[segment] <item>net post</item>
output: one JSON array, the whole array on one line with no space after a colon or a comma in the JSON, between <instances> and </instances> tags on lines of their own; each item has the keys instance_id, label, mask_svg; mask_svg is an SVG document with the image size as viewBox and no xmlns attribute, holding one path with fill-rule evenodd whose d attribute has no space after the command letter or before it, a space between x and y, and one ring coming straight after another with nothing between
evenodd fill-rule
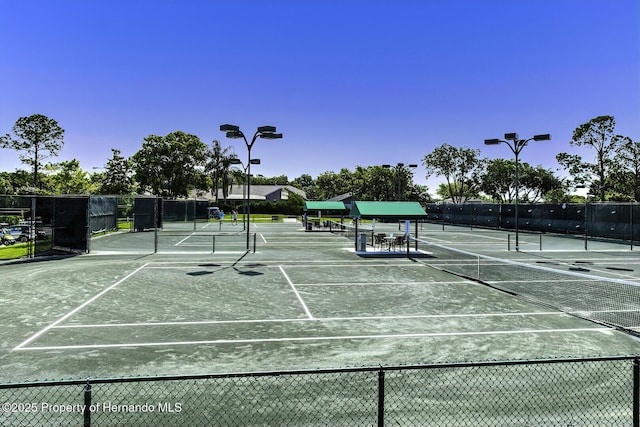
<instances>
[{"instance_id":1,"label":"net post","mask_svg":"<svg viewBox=\"0 0 640 427\"><path fill-rule=\"evenodd\" d=\"M585 202L585 210L584 215L585 213L584 220L584 250L587 251L588 249L588 216L587 212L588 206L588 202Z\"/></svg>"},{"instance_id":2,"label":"net post","mask_svg":"<svg viewBox=\"0 0 640 427\"><path fill-rule=\"evenodd\" d=\"M216 243L216 237L214 234L212 237L212 253L215 253Z\"/></svg>"},{"instance_id":3,"label":"net post","mask_svg":"<svg viewBox=\"0 0 640 427\"><path fill-rule=\"evenodd\" d=\"M542 234L540 234L539 237L539 251L542 251Z\"/></svg>"},{"instance_id":4,"label":"net post","mask_svg":"<svg viewBox=\"0 0 640 427\"><path fill-rule=\"evenodd\" d=\"M507 240L507 250L510 251L511 251L511 239L510 241L511 235L509 234L506 236L508 237Z\"/></svg>"},{"instance_id":5,"label":"net post","mask_svg":"<svg viewBox=\"0 0 640 427\"><path fill-rule=\"evenodd\" d=\"M253 236L253 252L255 255L256 251L256 239L257 233L254 233Z\"/></svg>"}]
</instances>

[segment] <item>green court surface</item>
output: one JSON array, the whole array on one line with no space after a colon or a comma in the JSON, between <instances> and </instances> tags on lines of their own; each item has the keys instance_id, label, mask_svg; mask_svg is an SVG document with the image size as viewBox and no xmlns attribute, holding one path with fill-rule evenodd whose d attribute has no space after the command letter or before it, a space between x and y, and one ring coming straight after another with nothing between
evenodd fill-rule
<instances>
[{"instance_id":1,"label":"green court surface","mask_svg":"<svg viewBox=\"0 0 640 427\"><path fill-rule=\"evenodd\" d=\"M117 233L92 240L90 255L3 264L0 323L0 382L120 376L201 374L346 367L406 365L422 363L633 355L640 352L640 342L633 336L435 268L419 258L394 257L370 246L379 256L365 258L354 253L355 243L340 233L305 232L300 223L263 223L251 224L250 251L246 251L247 236L241 224L168 224L161 232ZM522 235L522 252L507 251L507 232L448 228L425 224L418 227L419 238L478 253L571 271L579 267L583 272L640 284L640 258L623 245L600 242L587 252L572 239L548 237L541 250L534 235ZM376 231L399 232L398 224L376 224ZM631 300L629 311L640 312L640 303ZM442 257L436 262L456 264L459 260ZM535 270L529 277L541 286Z\"/></svg>"}]
</instances>

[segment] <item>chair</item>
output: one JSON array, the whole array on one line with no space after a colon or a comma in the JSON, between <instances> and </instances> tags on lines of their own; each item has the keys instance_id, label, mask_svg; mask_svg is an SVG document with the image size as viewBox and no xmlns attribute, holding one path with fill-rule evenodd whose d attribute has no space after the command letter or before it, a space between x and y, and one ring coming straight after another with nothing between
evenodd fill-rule
<instances>
[{"instance_id":1,"label":"chair","mask_svg":"<svg viewBox=\"0 0 640 427\"><path fill-rule=\"evenodd\" d=\"M398 235L400 236L396 236L392 244L393 244L394 251L395 251L397 247L402 247L404 242L405 236L403 235Z\"/></svg>"},{"instance_id":2,"label":"chair","mask_svg":"<svg viewBox=\"0 0 640 427\"><path fill-rule=\"evenodd\" d=\"M374 245L379 245L380 247L381 250L384 243L385 243L386 233L379 233L374 236Z\"/></svg>"}]
</instances>

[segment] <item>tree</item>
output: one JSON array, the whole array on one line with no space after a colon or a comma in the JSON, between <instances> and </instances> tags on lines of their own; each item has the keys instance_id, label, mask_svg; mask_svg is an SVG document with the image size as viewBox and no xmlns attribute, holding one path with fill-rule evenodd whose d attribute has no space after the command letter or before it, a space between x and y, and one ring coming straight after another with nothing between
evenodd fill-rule
<instances>
[{"instance_id":1,"label":"tree","mask_svg":"<svg viewBox=\"0 0 640 427\"><path fill-rule=\"evenodd\" d=\"M13 149L27 153L19 156L22 162L32 167L32 185L36 188L40 188L39 173L43 159L56 155L63 145L64 130L60 127L56 121L40 114L36 114L26 117L21 117L17 120L12 129L14 136L7 134L0 138L0 147Z\"/></svg>"},{"instance_id":2,"label":"tree","mask_svg":"<svg viewBox=\"0 0 640 427\"><path fill-rule=\"evenodd\" d=\"M44 194L46 193L42 190L31 186L32 178L31 174L27 171L19 169L13 172L3 172L1 176L7 180L8 184L1 193L8 194ZM45 174L39 173L41 179L45 178Z\"/></svg>"},{"instance_id":3,"label":"tree","mask_svg":"<svg viewBox=\"0 0 640 427\"><path fill-rule=\"evenodd\" d=\"M102 173L102 181L99 190L99 194L125 195L133 193L133 172L130 160L121 155L120 150L111 148L112 158L108 160Z\"/></svg>"},{"instance_id":4,"label":"tree","mask_svg":"<svg viewBox=\"0 0 640 427\"><path fill-rule=\"evenodd\" d=\"M492 159L487 162L486 169L480 184L480 190L499 203L511 203L515 200L516 192L514 176L515 176L515 160L499 159ZM533 203L540 202L549 191L563 189L563 184L561 180L554 175L552 171L545 169L541 166L533 167L525 162L519 162L519 171L518 200L527 203Z\"/></svg>"},{"instance_id":5,"label":"tree","mask_svg":"<svg viewBox=\"0 0 640 427\"><path fill-rule=\"evenodd\" d=\"M616 145L616 151L614 156L610 184L612 191L617 194L619 199L622 199L639 202L640 200L640 142L624 136L617 135L614 137Z\"/></svg>"},{"instance_id":6,"label":"tree","mask_svg":"<svg viewBox=\"0 0 640 427\"><path fill-rule=\"evenodd\" d=\"M90 194L94 192L95 188L88 176L88 173L80 168L80 162L76 159L56 163L44 166L50 173L45 180L49 191L53 194Z\"/></svg>"},{"instance_id":7,"label":"tree","mask_svg":"<svg viewBox=\"0 0 640 427\"><path fill-rule=\"evenodd\" d=\"M616 149L619 140L612 137L615 126L615 120L613 116L599 116L579 126L574 130L570 146L590 146L596 151L596 158L593 163L585 162L580 155L560 153L556 156L557 161L574 177L574 184L588 184L594 194L599 194L599 201L605 201L606 189L612 163L612 156Z\"/></svg>"},{"instance_id":8,"label":"tree","mask_svg":"<svg viewBox=\"0 0 640 427\"><path fill-rule=\"evenodd\" d=\"M484 169L485 161L479 158L480 151L465 147L459 148L454 147L448 144L443 144L424 157L423 164L426 169L426 177L428 178L433 175L444 176L446 180L446 186L448 195L454 203L464 202L470 195L477 194L480 177Z\"/></svg>"},{"instance_id":9,"label":"tree","mask_svg":"<svg viewBox=\"0 0 640 427\"><path fill-rule=\"evenodd\" d=\"M316 193L315 182L311 176L307 174L302 174L301 176L291 181L291 185L304 191L308 199L313 200L317 197Z\"/></svg>"},{"instance_id":10,"label":"tree","mask_svg":"<svg viewBox=\"0 0 640 427\"><path fill-rule=\"evenodd\" d=\"M141 191L150 191L154 194L170 198L187 197L190 190L207 188L207 179L204 169L207 157L207 146L196 136L181 131L177 131L164 136L150 135L145 138L141 149L134 154L131 159L134 172L134 178Z\"/></svg>"},{"instance_id":11,"label":"tree","mask_svg":"<svg viewBox=\"0 0 640 427\"><path fill-rule=\"evenodd\" d=\"M224 198L228 197L228 188L232 181L230 175L230 159L237 158L236 154L232 152L232 147L223 148L218 140L213 140L209 155L209 159L206 169L211 178L212 184L212 191L217 205L218 201L219 186L222 185Z\"/></svg>"},{"instance_id":12,"label":"tree","mask_svg":"<svg viewBox=\"0 0 640 427\"><path fill-rule=\"evenodd\" d=\"M356 200L369 200L374 201L395 200L396 196L396 187L394 183L396 178L396 174L393 170L379 166L372 166L366 167L357 166L351 178L352 185L348 192L352 193Z\"/></svg>"},{"instance_id":13,"label":"tree","mask_svg":"<svg viewBox=\"0 0 640 427\"><path fill-rule=\"evenodd\" d=\"M459 190L459 183L448 184L450 183L439 183L436 191L436 195L443 199L452 198L454 203L463 203L470 199L479 197L478 191L472 190L472 186L465 186L466 190ZM454 200L451 195L452 191L457 196Z\"/></svg>"},{"instance_id":14,"label":"tree","mask_svg":"<svg viewBox=\"0 0 640 427\"><path fill-rule=\"evenodd\" d=\"M316 179L316 183L318 199L325 200L349 192L351 188L351 181L350 177L351 173L348 169L344 168L338 173L331 171L327 171L320 174Z\"/></svg>"}]
</instances>

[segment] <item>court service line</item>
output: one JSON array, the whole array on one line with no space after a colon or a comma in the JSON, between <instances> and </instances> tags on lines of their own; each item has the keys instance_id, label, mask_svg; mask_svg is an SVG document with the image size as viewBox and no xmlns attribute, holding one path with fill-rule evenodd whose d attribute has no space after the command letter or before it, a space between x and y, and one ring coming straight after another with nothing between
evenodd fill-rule
<instances>
[{"instance_id":1,"label":"court service line","mask_svg":"<svg viewBox=\"0 0 640 427\"><path fill-rule=\"evenodd\" d=\"M515 317L543 316L566 317L570 316L564 312L556 311L550 311L546 312L523 312L501 313L477 313L455 314L413 315L383 316L328 317L311 319L307 318L256 319L236 320L220 320L186 321L148 322L126 323L88 324L69 324L52 327L54 329L80 329L130 327L175 326L210 325L247 324L278 323L297 323L320 322L368 321L382 321L431 319L470 318ZM621 312L635 312L635 310L618 310ZM591 310L589 313L598 313ZM608 313L613 311L605 311Z\"/></svg>"},{"instance_id":2,"label":"court service line","mask_svg":"<svg viewBox=\"0 0 640 427\"><path fill-rule=\"evenodd\" d=\"M281 265L279 268L281 272L291 287L302 306L309 319L313 319L313 317L304 301L300 295L295 287L295 286L288 276Z\"/></svg>"},{"instance_id":3,"label":"court service line","mask_svg":"<svg viewBox=\"0 0 640 427\"><path fill-rule=\"evenodd\" d=\"M494 331L472 332L426 333L369 335L337 336L303 337L269 338L259 339L228 339L193 341L126 343L118 344L96 344L84 345L50 346L19 348L18 350L24 351L45 350L62 350L85 349L108 348L145 347L189 345L234 344L243 344L277 342L296 342L329 341L363 339L395 339L418 338L429 338L465 336L507 335L511 334L515 335L526 334L591 332L606 333L612 333L612 328L575 328L571 329L531 329L516 331Z\"/></svg>"},{"instance_id":4,"label":"court service line","mask_svg":"<svg viewBox=\"0 0 640 427\"><path fill-rule=\"evenodd\" d=\"M268 243L263 234L261 233L259 233L259 234L261 238L265 244Z\"/></svg>"},{"instance_id":5,"label":"court service line","mask_svg":"<svg viewBox=\"0 0 640 427\"><path fill-rule=\"evenodd\" d=\"M140 271L146 267L147 263L146 263L135 270L119 280L107 288L100 292L71 311L46 327L15 347L14 350L21 350L23 346L31 342L43 334L56 326L99 298L106 293L110 291L120 284Z\"/></svg>"},{"instance_id":6,"label":"court service line","mask_svg":"<svg viewBox=\"0 0 640 427\"><path fill-rule=\"evenodd\" d=\"M371 287L380 286L414 286L437 285L464 285L468 286L477 284L477 282L460 278L460 281L442 281L420 282L401 282L397 281L389 282L377 282L373 281L359 282L336 282L314 283L299 283L295 286L302 287L300 286L309 287L320 287L343 286L367 286Z\"/></svg>"}]
</instances>

